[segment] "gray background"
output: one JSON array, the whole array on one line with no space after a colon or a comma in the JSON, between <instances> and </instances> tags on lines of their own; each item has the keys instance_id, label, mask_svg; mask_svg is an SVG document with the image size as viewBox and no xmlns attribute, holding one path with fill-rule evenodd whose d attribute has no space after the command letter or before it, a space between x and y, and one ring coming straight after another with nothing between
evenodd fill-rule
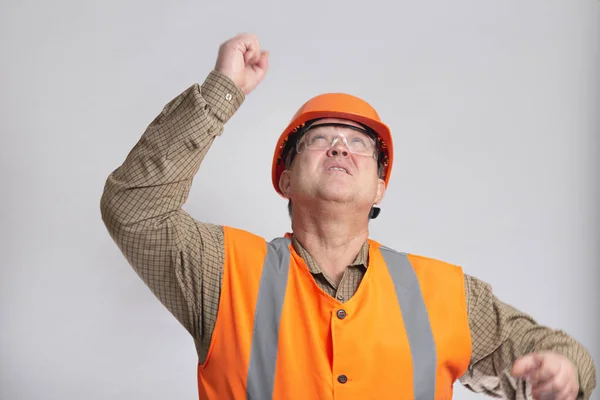
<instances>
[{"instance_id":1,"label":"gray background","mask_svg":"<svg viewBox=\"0 0 600 400\"><path fill-rule=\"evenodd\" d=\"M202 82L213 66L221 42L242 31L255 32L271 54L268 78L252 93L210 151L196 179L186 209L198 219L247 229L270 239L290 229L285 203L270 187L270 162L276 139L300 104L318 92L343 91L362 96L373 104L393 130L396 146L396 163L380 218L371 223L371 237L399 250L426 255L462 265L468 273L491 283L498 297L534 315L540 323L566 330L590 349L597 363L600 359L598 283L600 259L600 153L600 2L594 0L316 1L291 2L259 1L21 1L3 1L0 16L1 83L0 96L1 162L0 399L197 399L193 341L136 276L107 234L99 215L99 201L106 176L123 161L146 127L168 101L195 82ZM456 399L481 398L457 386Z\"/></svg>"}]
</instances>

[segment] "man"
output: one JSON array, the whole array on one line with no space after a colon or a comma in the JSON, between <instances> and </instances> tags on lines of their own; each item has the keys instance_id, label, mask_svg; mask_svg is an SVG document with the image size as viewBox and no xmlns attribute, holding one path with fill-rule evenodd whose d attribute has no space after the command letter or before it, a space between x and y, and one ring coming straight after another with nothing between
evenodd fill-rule
<instances>
[{"instance_id":1,"label":"man","mask_svg":"<svg viewBox=\"0 0 600 400\"><path fill-rule=\"evenodd\" d=\"M532 318L495 298L487 284L467 275L458 267L443 262L388 249L368 237L368 220L377 216L393 165L393 145L390 131L368 103L346 94L323 94L304 104L283 132L274 150L272 178L276 192L288 199L293 232L270 242L243 230L199 222L182 210L194 177L208 149L246 97L266 75L268 58L254 35L236 35L220 47L215 69L201 86L196 84L169 103L152 123L122 165L108 177L101 203L103 222L127 259L154 293L194 337L199 358L198 373L199 396L203 399L412 399L451 399L453 383L458 380L471 390L502 398L588 399L596 385L594 365L586 349L565 333L537 325Z\"/></svg>"}]
</instances>

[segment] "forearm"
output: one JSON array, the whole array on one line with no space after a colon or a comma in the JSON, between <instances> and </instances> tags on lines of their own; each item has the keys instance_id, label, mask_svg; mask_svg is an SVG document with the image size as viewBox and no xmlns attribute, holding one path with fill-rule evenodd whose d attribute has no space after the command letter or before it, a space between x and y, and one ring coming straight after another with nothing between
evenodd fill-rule
<instances>
[{"instance_id":1,"label":"forearm","mask_svg":"<svg viewBox=\"0 0 600 400\"><path fill-rule=\"evenodd\" d=\"M147 220L168 217L170 213L177 212L187 199L192 181L215 137L222 132L224 124L233 114L243 99L243 95L230 81L213 71L202 86L194 85L166 105L162 111L148 127L123 164L108 177L101 202L101 210L110 230L112 225L128 225Z\"/></svg>"},{"instance_id":2,"label":"forearm","mask_svg":"<svg viewBox=\"0 0 600 400\"><path fill-rule=\"evenodd\" d=\"M578 370L580 385L580 398L587 399L596 385L595 370L590 354L579 342L563 332L539 325L532 317L497 299L488 285L471 277L467 277L469 316L473 346L473 352L469 369L461 379L462 383L472 390L510 399L525 399L528 388L525 381L513 378L510 373L513 364L520 357L526 354L547 350L562 354L570 360Z\"/></svg>"}]
</instances>

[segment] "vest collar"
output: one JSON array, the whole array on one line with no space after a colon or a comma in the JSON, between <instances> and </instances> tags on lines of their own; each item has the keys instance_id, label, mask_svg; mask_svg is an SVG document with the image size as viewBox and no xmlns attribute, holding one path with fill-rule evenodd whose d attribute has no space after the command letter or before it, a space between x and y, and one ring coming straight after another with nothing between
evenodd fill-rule
<instances>
[{"instance_id":1,"label":"vest collar","mask_svg":"<svg viewBox=\"0 0 600 400\"><path fill-rule=\"evenodd\" d=\"M324 274L323 270L320 268L314 259L305 248L304 248L295 235L289 233L285 236L291 238L293 248L296 252L305 262L309 270L313 275L320 274ZM361 266L366 269L368 267L369 243L367 239L360 250L355 259L349 266Z\"/></svg>"}]
</instances>

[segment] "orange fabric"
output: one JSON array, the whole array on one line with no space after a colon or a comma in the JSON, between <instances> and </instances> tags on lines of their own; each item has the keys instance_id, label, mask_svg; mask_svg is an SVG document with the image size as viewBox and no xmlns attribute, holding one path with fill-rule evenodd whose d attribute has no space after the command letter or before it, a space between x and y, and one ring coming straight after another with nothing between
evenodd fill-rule
<instances>
[{"instance_id":1,"label":"orange fabric","mask_svg":"<svg viewBox=\"0 0 600 400\"><path fill-rule=\"evenodd\" d=\"M377 242L370 241L369 267L357 292L350 300L343 304L326 294L318 287L304 262L289 245L291 256L287 287L280 323L278 352L273 399L380 399L395 398L412 399L413 393L411 353L393 284ZM197 368L200 399L245 399L255 307L266 250L265 240L242 230L225 228L225 260L222 292L217 320L207 361ZM436 346L437 358L436 399L451 399L452 384L467 368L471 353L471 346L462 273L460 268L422 257L409 256L419 280L429 315ZM344 384L337 382L337 376L345 374L349 380ZM337 318L336 313L341 308L348 314L344 319Z\"/></svg>"},{"instance_id":2,"label":"orange fabric","mask_svg":"<svg viewBox=\"0 0 600 400\"><path fill-rule=\"evenodd\" d=\"M471 355L472 345L468 320L466 298L462 269L434 259L413 255L409 255L408 257L418 277L422 293L429 315L430 323L436 345L437 362L436 399L450 399L452 395L452 385L457 378L463 375L468 366Z\"/></svg>"},{"instance_id":3,"label":"orange fabric","mask_svg":"<svg viewBox=\"0 0 600 400\"><path fill-rule=\"evenodd\" d=\"M280 160L287 139L294 129L310 120L318 118L338 118L350 120L364 124L374 130L381 139L385 147L383 151L387 154L388 164L384 172L384 180L387 186L391 173L393 162L393 141L389 127L382 122L377 112L370 104L359 98L351 95L340 93L327 93L315 97L306 102L296 113L289 124L280 136L276 145L272 165L272 182L276 191L283 196L279 188L279 181L281 174L285 169L284 162Z\"/></svg>"}]
</instances>

